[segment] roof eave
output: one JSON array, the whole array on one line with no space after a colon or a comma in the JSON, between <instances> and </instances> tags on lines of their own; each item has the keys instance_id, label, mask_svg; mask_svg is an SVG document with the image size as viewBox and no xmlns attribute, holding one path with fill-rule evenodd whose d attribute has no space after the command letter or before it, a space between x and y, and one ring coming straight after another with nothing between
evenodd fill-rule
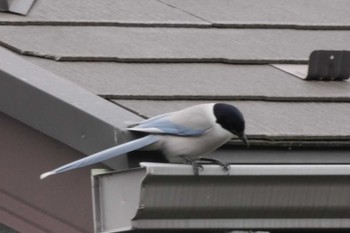
<instances>
[{"instance_id":1,"label":"roof eave","mask_svg":"<svg viewBox=\"0 0 350 233\"><path fill-rule=\"evenodd\" d=\"M0 93L0 108L2 112L24 123L41 132L42 132L75 149L86 154L90 154L109 147L114 146L125 141L130 135L123 131L125 121L140 121L140 117L122 108L103 99L85 89L46 70L29 62L4 48L0 47L0 56L4 62L0 63L0 74L1 78ZM119 162L119 166L125 167L126 159L124 163Z\"/></svg>"}]
</instances>

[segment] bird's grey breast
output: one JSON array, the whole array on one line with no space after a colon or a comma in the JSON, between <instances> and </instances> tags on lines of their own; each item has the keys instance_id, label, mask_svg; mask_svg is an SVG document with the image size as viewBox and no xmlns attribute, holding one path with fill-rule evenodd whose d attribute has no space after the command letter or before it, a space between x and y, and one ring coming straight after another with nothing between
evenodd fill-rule
<instances>
[{"instance_id":1,"label":"bird's grey breast","mask_svg":"<svg viewBox=\"0 0 350 233\"><path fill-rule=\"evenodd\" d=\"M224 131L217 127L213 127L204 134L200 136L192 137L180 137L168 135L161 136L160 143L160 148L163 153L169 162L176 163L181 163L185 161L179 156L184 155L192 159L196 159L199 157L206 155L215 150L222 145L228 141L232 136L230 133L226 132L222 133Z\"/></svg>"}]
</instances>

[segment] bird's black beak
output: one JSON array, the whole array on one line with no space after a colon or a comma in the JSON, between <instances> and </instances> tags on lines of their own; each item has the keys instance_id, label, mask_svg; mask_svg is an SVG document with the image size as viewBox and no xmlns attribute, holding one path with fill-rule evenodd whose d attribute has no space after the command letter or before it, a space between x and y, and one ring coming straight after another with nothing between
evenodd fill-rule
<instances>
[{"instance_id":1,"label":"bird's black beak","mask_svg":"<svg viewBox=\"0 0 350 233\"><path fill-rule=\"evenodd\" d=\"M249 147L249 143L247 138L244 133L237 135L247 147L248 149Z\"/></svg>"}]
</instances>

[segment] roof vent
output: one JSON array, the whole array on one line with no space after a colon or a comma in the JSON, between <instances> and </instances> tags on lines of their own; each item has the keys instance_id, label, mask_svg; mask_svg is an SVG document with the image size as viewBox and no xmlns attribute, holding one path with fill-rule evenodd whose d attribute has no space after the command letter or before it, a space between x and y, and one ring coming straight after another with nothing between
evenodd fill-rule
<instances>
[{"instance_id":1,"label":"roof vent","mask_svg":"<svg viewBox=\"0 0 350 233\"><path fill-rule=\"evenodd\" d=\"M27 14L29 11L35 0L0 0L0 11L6 11L15 13L23 15L27 15Z\"/></svg>"},{"instance_id":2,"label":"roof vent","mask_svg":"<svg viewBox=\"0 0 350 233\"><path fill-rule=\"evenodd\" d=\"M349 78L350 74L350 51L343 51L321 50L317 50L310 53L308 73L306 80L322 80L326 81L339 80L344 80Z\"/></svg>"},{"instance_id":3,"label":"roof vent","mask_svg":"<svg viewBox=\"0 0 350 233\"><path fill-rule=\"evenodd\" d=\"M12 2L9 0L0 0L0 10L3 11L8 11L9 7L9 2Z\"/></svg>"},{"instance_id":4,"label":"roof vent","mask_svg":"<svg viewBox=\"0 0 350 233\"><path fill-rule=\"evenodd\" d=\"M310 54L309 61L308 65L304 64L272 64L272 66L285 72L295 76L304 80L329 81L339 81L348 79L350 75L350 51L344 51L322 50L315 50Z\"/></svg>"}]
</instances>

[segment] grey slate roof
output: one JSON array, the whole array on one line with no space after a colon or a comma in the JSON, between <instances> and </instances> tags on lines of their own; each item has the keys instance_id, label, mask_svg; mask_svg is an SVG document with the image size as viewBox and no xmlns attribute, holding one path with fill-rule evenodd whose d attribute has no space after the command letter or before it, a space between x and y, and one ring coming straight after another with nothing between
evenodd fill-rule
<instances>
[{"instance_id":1,"label":"grey slate roof","mask_svg":"<svg viewBox=\"0 0 350 233\"><path fill-rule=\"evenodd\" d=\"M122 24L129 25L143 25L152 24L156 25L160 24L171 25L175 24L184 25L206 25L207 23L197 17L176 9L156 0L120 0L116 1L112 0L97 1L91 0L75 0L77 1L63 0L58 1L52 0L36 1L34 8L27 17L23 18L10 15L5 15L1 17L2 24L39 25L94 25L98 26L102 24L105 25L118 25Z\"/></svg>"},{"instance_id":2,"label":"grey slate roof","mask_svg":"<svg viewBox=\"0 0 350 233\"><path fill-rule=\"evenodd\" d=\"M243 111L246 120L247 128L247 134L253 136L259 136L263 138L266 136L279 139L294 137L309 139L332 139L337 138L346 139L350 139L349 130L350 132L350 125L344 124L339 124L339 122L346 122L350 112L349 103L343 103L305 102L279 102L257 101L225 101L233 104ZM183 101L135 100L115 100L115 102L130 109L136 109L147 116L156 115L166 112L177 110L194 105L205 101Z\"/></svg>"},{"instance_id":3,"label":"grey slate roof","mask_svg":"<svg viewBox=\"0 0 350 233\"><path fill-rule=\"evenodd\" d=\"M269 65L241 65L215 64L183 63L175 64L133 63L89 62L54 62L48 59L28 58L28 60L45 68L65 78L76 82L99 95L117 99L132 99L195 100L263 100L286 101L338 101L350 99L350 82L307 82L300 79Z\"/></svg>"},{"instance_id":4,"label":"grey slate roof","mask_svg":"<svg viewBox=\"0 0 350 233\"><path fill-rule=\"evenodd\" d=\"M2 26L0 30L0 39L3 46L12 48L22 54L54 59L54 60L81 61L92 61L161 62L216 62L239 63L306 63L311 52L318 49L350 50L349 40L350 32L345 30L317 31L280 29L217 29L195 28L160 28L93 26L62 26L58 27L46 26L28 26L24 27Z\"/></svg>"},{"instance_id":5,"label":"grey slate roof","mask_svg":"<svg viewBox=\"0 0 350 233\"><path fill-rule=\"evenodd\" d=\"M221 27L243 27L248 28L252 27L281 28L345 28L349 27L348 14L343 10L349 7L349 3L345 0L319 0L321 1L313 0L309 1L301 0L287 1L289 0L263 0L259 1L255 0L249 0L245 1L239 0L205 0L201 1L191 0L163 0L168 4L212 23L213 25Z\"/></svg>"},{"instance_id":6,"label":"grey slate roof","mask_svg":"<svg viewBox=\"0 0 350 233\"><path fill-rule=\"evenodd\" d=\"M88 0L68 1L37 0L27 17L0 13L0 45L20 54L29 61L42 67L63 78L68 79L125 108L144 117L149 117L202 102L225 101L238 105L247 118L247 133L250 138L294 140L335 140L347 143L350 135L349 103L350 91L349 81L339 82L308 82L278 69L270 64L296 64L305 70L309 54L314 50L322 49L337 50L350 50L350 17L348 13L350 2L345 0L299 0L295 1L265 0L115 0L98 1Z\"/></svg>"},{"instance_id":7,"label":"grey slate roof","mask_svg":"<svg viewBox=\"0 0 350 233\"><path fill-rule=\"evenodd\" d=\"M272 28L343 29L348 29L350 25L347 10L349 4L347 0L296 0L292 1L284 0L248 0L244 1L240 0L149 0L145 1L141 0L120 0L116 1L112 0L97 1L91 0L75 0L77 1L63 0L58 1L52 0L43 0L35 2L35 7L27 17L23 18L10 15L1 16L1 24L50 25L97 25L153 26L192 27L242 27L249 28L253 27Z\"/></svg>"}]
</instances>

